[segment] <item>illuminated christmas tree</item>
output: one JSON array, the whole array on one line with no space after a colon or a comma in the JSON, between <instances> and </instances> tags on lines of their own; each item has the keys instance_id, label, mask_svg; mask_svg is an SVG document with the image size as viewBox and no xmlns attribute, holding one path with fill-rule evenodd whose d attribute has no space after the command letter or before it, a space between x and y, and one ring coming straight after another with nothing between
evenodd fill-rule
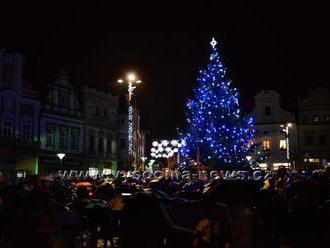
<instances>
[{"instance_id":1,"label":"illuminated christmas tree","mask_svg":"<svg viewBox=\"0 0 330 248\"><path fill-rule=\"evenodd\" d=\"M242 118L239 103L239 94L236 88L232 87L231 82L225 78L226 70L220 59L220 55L216 49L217 41L213 38L210 44L212 49L208 65L206 69L201 71L197 79L198 86L194 93L194 98L189 100L186 105L187 109L186 114L187 128L186 132L180 134L183 144L181 151L182 157L195 159L196 155L200 158L200 162L204 164L223 165L228 166L238 166L246 163L246 156L249 152L248 143L253 137L255 132L252 118Z\"/></svg>"}]
</instances>

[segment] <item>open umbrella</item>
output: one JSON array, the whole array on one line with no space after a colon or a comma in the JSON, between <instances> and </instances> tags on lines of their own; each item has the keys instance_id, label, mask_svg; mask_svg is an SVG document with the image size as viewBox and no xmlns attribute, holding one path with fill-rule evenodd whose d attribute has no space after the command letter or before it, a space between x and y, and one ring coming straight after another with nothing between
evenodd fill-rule
<instances>
[{"instance_id":1,"label":"open umbrella","mask_svg":"<svg viewBox=\"0 0 330 248\"><path fill-rule=\"evenodd\" d=\"M80 183L76 183L75 187L77 188L86 187L91 187L93 184L89 182L78 182Z\"/></svg>"}]
</instances>

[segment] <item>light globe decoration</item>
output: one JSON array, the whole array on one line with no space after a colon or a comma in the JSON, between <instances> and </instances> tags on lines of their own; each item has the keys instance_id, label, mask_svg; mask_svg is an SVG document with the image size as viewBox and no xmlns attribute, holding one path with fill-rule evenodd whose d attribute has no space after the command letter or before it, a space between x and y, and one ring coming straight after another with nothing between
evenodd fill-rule
<instances>
[{"instance_id":1,"label":"light globe decoration","mask_svg":"<svg viewBox=\"0 0 330 248\"><path fill-rule=\"evenodd\" d=\"M178 154L179 150L182 145L181 144L178 140L162 140L160 141L154 141L152 142L152 146L150 156L155 159L164 158L168 159L172 157L176 154Z\"/></svg>"},{"instance_id":2,"label":"light globe decoration","mask_svg":"<svg viewBox=\"0 0 330 248\"><path fill-rule=\"evenodd\" d=\"M128 87L128 157L130 162L128 163L131 163L131 161L130 161L133 154L133 107L131 103L132 96L133 92L136 87L136 85L142 83L142 81L138 79L134 73L128 73L126 77L126 81L123 79L119 79L116 81L120 84L125 83L127 83Z\"/></svg>"}]
</instances>

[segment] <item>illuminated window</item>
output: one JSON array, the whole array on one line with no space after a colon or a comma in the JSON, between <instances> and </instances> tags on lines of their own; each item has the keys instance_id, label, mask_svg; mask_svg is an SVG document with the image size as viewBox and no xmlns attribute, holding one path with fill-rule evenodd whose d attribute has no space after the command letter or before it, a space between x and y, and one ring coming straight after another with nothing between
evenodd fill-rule
<instances>
[{"instance_id":1,"label":"illuminated window","mask_svg":"<svg viewBox=\"0 0 330 248\"><path fill-rule=\"evenodd\" d=\"M280 140L280 150L286 150L287 149L287 145L286 140Z\"/></svg>"},{"instance_id":2,"label":"illuminated window","mask_svg":"<svg viewBox=\"0 0 330 248\"><path fill-rule=\"evenodd\" d=\"M264 140L262 143L263 150L265 151L269 151L270 149L270 141L268 140Z\"/></svg>"}]
</instances>

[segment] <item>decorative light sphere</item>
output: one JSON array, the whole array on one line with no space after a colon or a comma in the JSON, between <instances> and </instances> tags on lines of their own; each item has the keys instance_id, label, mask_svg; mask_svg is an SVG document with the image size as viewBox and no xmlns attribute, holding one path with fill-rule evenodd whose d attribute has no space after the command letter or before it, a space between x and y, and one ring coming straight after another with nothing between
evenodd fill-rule
<instances>
[{"instance_id":1,"label":"decorative light sphere","mask_svg":"<svg viewBox=\"0 0 330 248\"><path fill-rule=\"evenodd\" d=\"M157 141L153 141L152 144L154 147L158 146L158 142Z\"/></svg>"},{"instance_id":2,"label":"decorative light sphere","mask_svg":"<svg viewBox=\"0 0 330 248\"><path fill-rule=\"evenodd\" d=\"M172 140L171 143L172 146L177 146L178 145L178 141L176 140Z\"/></svg>"},{"instance_id":3,"label":"decorative light sphere","mask_svg":"<svg viewBox=\"0 0 330 248\"><path fill-rule=\"evenodd\" d=\"M162 143L162 145L166 146L170 143L166 140L164 140L160 143Z\"/></svg>"}]
</instances>

